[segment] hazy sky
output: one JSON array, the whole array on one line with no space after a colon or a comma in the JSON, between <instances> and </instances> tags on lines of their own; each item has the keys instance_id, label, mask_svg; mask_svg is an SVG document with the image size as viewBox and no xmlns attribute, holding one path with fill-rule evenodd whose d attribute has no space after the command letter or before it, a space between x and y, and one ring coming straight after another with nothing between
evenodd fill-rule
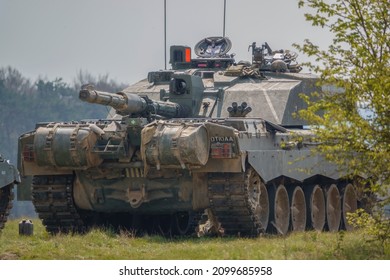
<instances>
[{"instance_id":1,"label":"hazy sky","mask_svg":"<svg viewBox=\"0 0 390 280\"><path fill-rule=\"evenodd\" d=\"M51 80L59 76L71 83L79 70L87 71L95 76L107 74L116 81L130 84L145 77L148 71L164 69L164 0L0 0L0 67L11 66L17 69L25 76L34 81L39 77L46 77ZM274 49L291 49L292 43L302 43L306 37L321 45L328 45L330 35L310 25L304 18L304 11L298 9L297 0L227 0L226 23L226 36L231 39L233 46L230 53L236 53L236 60L251 60L248 45L255 41L259 46L266 41ZM223 0L167 0L167 51L170 45L187 45L193 48L198 41L207 36L221 36L223 32ZM300 55L298 62L308 59Z\"/></svg>"}]
</instances>

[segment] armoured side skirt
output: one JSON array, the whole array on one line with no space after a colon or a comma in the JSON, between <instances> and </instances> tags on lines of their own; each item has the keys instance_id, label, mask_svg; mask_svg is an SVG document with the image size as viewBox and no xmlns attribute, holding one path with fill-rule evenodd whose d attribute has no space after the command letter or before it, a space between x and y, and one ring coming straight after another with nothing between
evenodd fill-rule
<instances>
[{"instance_id":1,"label":"armoured side skirt","mask_svg":"<svg viewBox=\"0 0 390 280\"><path fill-rule=\"evenodd\" d=\"M312 154L310 150L303 150L299 151L295 150L290 151L280 150L266 150L262 151L248 151L248 161L266 183L278 177L283 176L299 181L303 181L315 175L319 175L333 179L337 179L347 174L338 170L336 166L327 161L319 155Z\"/></svg>"}]
</instances>

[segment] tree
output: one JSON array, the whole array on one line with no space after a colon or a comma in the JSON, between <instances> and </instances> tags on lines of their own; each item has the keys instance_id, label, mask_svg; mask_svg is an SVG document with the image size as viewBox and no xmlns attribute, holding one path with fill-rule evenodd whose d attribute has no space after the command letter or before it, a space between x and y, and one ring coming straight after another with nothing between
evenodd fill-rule
<instances>
[{"instance_id":1,"label":"tree","mask_svg":"<svg viewBox=\"0 0 390 280\"><path fill-rule=\"evenodd\" d=\"M321 144L317 150L327 158L354 175L364 175L371 179L374 192L384 192L388 194L390 182L390 34L390 2L386 0L336 0L332 1L314 0L299 0L299 8L306 7L310 11L305 14L306 20L310 22L315 26L326 29L334 35L333 42L326 50L321 50L319 46L307 39L303 43L294 45L297 49L311 57L315 58L316 63L305 63L309 68L319 75L319 84L324 90L315 94L315 98L306 98L308 108L299 112L300 116L307 120L313 127Z\"/></svg>"},{"instance_id":2,"label":"tree","mask_svg":"<svg viewBox=\"0 0 390 280\"><path fill-rule=\"evenodd\" d=\"M21 131L26 131L30 129L29 127L34 127L30 117L26 117L26 111L30 105L27 101L33 96L34 91L34 87L29 80L22 76L22 74L17 70L9 66L0 68L0 153L1 153L14 164L16 163L17 138Z\"/></svg>"},{"instance_id":3,"label":"tree","mask_svg":"<svg viewBox=\"0 0 390 280\"><path fill-rule=\"evenodd\" d=\"M89 73L90 72L80 70L77 74L76 77L73 82L73 86L76 91L79 91L83 85L87 84L91 84L95 87L94 88L101 91L105 91L113 93L120 91L127 87L128 86L122 83L119 83L112 79L110 79L108 74L103 75L99 75L97 79Z\"/></svg>"},{"instance_id":4,"label":"tree","mask_svg":"<svg viewBox=\"0 0 390 280\"><path fill-rule=\"evenodd\" d=\"M60 77L50 81L46 78L38 78L34 84L17 70L9 66L7 67L0 67L0 152L6 158L16 165L17 161L18 145L18 137L22 134L34 130L37 123L42 122L62 122L77 121L85 119L106 118L109 109L103 106L86 103L79 100L78 96L81 85L77 84L71 86L66 83ZM116 83L116 81L108 79L108 75L101 76L97 79L90 75L81 73L78 76L80 82L89 83L94 83L97 89L111 91L115 92L126 87L125 85ZM17 216L20 214L31 215L32 209L32 204L18 202L14 202L13 215ZM26 182L26 177L22 180Z\"/></svg>"},{"instance_id":5,"label":"tree","mask_svg":"<svg viewBox=\"0 0 390 280\"><path fill-rule=\"evenodd\" d=\"M29 79L25 78L17 69L10 67L12 66L9 66L5 67L1 67L0 70L0 81L3 87L3 89L7 89L10 92L12 92L16 94L27 95L32 94L34 90Z\"/></svg>"}]
</instances>

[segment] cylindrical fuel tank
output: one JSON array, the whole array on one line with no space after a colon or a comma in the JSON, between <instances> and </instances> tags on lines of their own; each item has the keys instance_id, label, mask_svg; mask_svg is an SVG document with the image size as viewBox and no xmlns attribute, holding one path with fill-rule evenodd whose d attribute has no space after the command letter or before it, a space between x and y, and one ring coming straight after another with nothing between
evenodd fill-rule
<instances>
[{"instance_id":1,"label":"cylindrical fuel tank","mask_svg":"<svg viewBox=\"0 0 390 280\"><path fill-rule=\"evenodd\" d=\"M99 165L102 161L100 157L92 151L98 137L91 125L81 125L77 124L73 125L58 125L43 127L39 127L36 131L34 139L34 148L37 166L44 166L61 168L84 169Z\"/></svg>"},{"instance_id":2,"label":"cylindrical fuel tank","mask_svg":"<svg viewBox=\"0 0 390 280\"><path fill-rule=\"evenodd\" d=\"M149 165L156 166L158 170L161 167L175 167L180 166L184 169L186 164L201 166L205 165L207 163L209 155L209 143L207 130L204 126L172 123L165 123L149 126L143 129L142 134L143 150L146 161Z\"/></svg>"}]
</instances>

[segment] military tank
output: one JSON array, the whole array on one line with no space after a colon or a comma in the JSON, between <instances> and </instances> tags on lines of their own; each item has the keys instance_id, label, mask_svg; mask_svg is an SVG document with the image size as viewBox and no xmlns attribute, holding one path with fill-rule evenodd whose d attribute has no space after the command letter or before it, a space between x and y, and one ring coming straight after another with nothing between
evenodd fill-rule
<instances>
[{"instance_id":1,"label":"military tank","mask_svg":"<svg viewBox=\"0 0 390 280\"><path fill-rule=\"evenodd\" d=\"M12 206L13 194L13 190L14 184L20 183L20 178L18 170L12 165L0 154L0 231L3 229L6 222Z\"/></svg>"},{"instance_id":2,"label":"military tank","mask_svg":"<svg viewBox=\"0 0 390 280\"><path fill-rule=\"evenodd\" d=\"M264 232L285 234L291 230L300 231L308 229L336 231L342 228L351 229L346 219L347 213L357 209L360 197L356 183L319 155L313 154L311 149L318 144L312 141L312 132L306 128L306 122L292 116L306 105L298 95L318 91L315 75L300 73L301 69L293 52L281 50L273 51L267 43L260 46L253 42L249 47L252 55L252 62L242 61L236 62L233 55L228 54L232 44L228 38L215 36L203 39L193 48L197 57L192 58L192 50L189 46L175 45L170 47L170 70L150 71L146 78L117 93L100 92L90 85L83 86L78 95L81 101L112 107L110 113L105 119L55 123L39 123L34 131L23 134L19 140L19 157L21 174L33 177L32 196L33 203L48 232L84 232L94 225L104 224L131 228L138 231L157 232L167 235L191 235L206 218L221 232L227 235L256 236Z\"/></svg>"}]
</instances>

